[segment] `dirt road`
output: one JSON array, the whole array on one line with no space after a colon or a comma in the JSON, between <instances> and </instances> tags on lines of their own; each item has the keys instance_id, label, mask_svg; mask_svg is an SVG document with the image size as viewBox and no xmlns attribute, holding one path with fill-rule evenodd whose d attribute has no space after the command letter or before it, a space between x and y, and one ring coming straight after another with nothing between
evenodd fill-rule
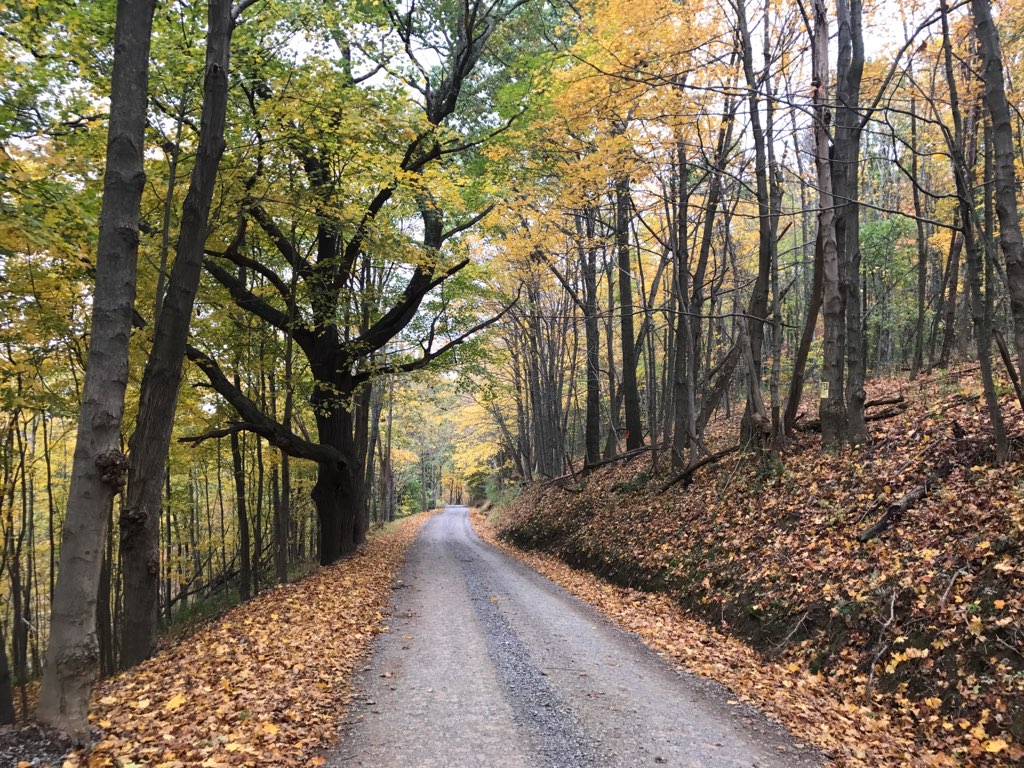
<instances>
[{"instance_id":1,"label":"dirt road","mask_svg":"<svg viewBox=\"0 0 1024 768\"><path fill-rule=\"evenodd\" d=\"M357 682L361 692L351 707L350 723L328 765L385 768L448 767L568 768L661 765L689 767L799 768L819 764L811 749L799 749L787 733L745 706L728 703L729 693L716 684L675 670L635 638L610 624L592 609L530 569L479 540L472 530L465 507L450 507L425 525L412 547L394 595L388 632L379 638L370 667Z\"/></svg>"}]
</instances>

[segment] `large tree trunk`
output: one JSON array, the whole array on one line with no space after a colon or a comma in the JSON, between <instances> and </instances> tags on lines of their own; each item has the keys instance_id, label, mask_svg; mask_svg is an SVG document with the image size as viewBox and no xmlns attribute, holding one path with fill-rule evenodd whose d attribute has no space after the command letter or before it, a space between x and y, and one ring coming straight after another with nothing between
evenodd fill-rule
<instances>
[{"instance_id":1,"label":"large tree trunk","mask_svg":"<svg viewBox=\"0 0 1024 768\"><path fill-rule=\"evenodd\" d=\"M318 437L319 443L336 449L353 459L345 465L335 461L323 461L318 463L317 479L311 494L317 512L321 530L320 563L328 565L353 552L365 539L365 530L361 530L360 521L363 514L363 464L355 459L358 453L355 446L352 414L345 410L340 401L352 400L352 395L344 391L344 384L340 384L336 397L321 391L316 398Z\"/></svg>"},{"instance_id":2,"label":"large tree trunk","mask_svg":"<svg viewBox=\"0 0 1024 768\"><path fill-rule=\"evenodd\" d=\"M845 296L846 331L845 335L847 376L846 384L847 438L854 442L866 442L869 437L864 419L866 350L860 277L859 212L859 171L861 132L860 92L864 61L861 0L837 0L838 41L833 178L833 197L836 207L835 221L840 277Z\"/></svg>"},{"instance_id":3,"label":"large tree trunk","mask_svg":"<svg viewBox=\"0 0 1024 768\"><path fill-rule=\"evenodd\" d=\"M167 459L192 312L201 272L210 208L219 164L224 149L230 40L232 28L230 0L211 0L209 7L204 94L198 150L189 188L184 204L181 230L166 296L156 323L154 342L143 375L136 428L129 443L130 466L128 480L127 501L120 517L120 551L124 588L124 617L121 639L121 668L128 668L151 656L156 649L159 608L159 553L162 475Z\"/></svg>"},{"instance_id":4,"label":"large tree trunk","mask_svg":"<svg viewBox=\"0 0 1024 768\"><path fill-rule=\"evenodd\" d=\"M992 122L992 146L989 151L994 151L995 208L999 221L999 240L1006 264L1006 277L1014 326L1014 337L1019 369L1024 365L1024 247L1017 204L1017 182L1015 169L1014 142L1010 109L1005 91L1003 66L998 32L992 19L989 0L972 0L971 4L983 60L984 99Z\"/></svg>"},{"instance_id":5,"label":"large tree trunk","mask_svg":"<svg viewBox=\"0 0 1024 768\"><path fill-rule=\"evenodd\" d=\"M828 25L826 8L823 0L814 0L814 28L812 44L812 78L814 90L815 146L815 162L817 170L819 194L818 228L822 243L822 286L824 321L824 355L819 410L822 427L823 445L832 446L847 441L847 413L843 391L843 367L845 348L845 313L834 214L834 198L832 192L832 167L827 117L829 100Z\"/></svg>"},{"instance_id":6,"label":"large tree trunk","mask_svg":"<svg viewBox=\"0 0 1024 768\"><path fill-rule=\"evenodd\" d=\"M117 7L108 140L89 351L54 600L52 608L50 638L37 714L40 721L67 732L82 742L89 740L88 709L91 687L97 673L96 600L104 545L113 497L124 486L125 458L120 449L120 432L128 374L128 350L136 282L140 201L145 181L143 165L150 41L154 11L154 0L119 0Z\"/></svg>"}]
</instances>

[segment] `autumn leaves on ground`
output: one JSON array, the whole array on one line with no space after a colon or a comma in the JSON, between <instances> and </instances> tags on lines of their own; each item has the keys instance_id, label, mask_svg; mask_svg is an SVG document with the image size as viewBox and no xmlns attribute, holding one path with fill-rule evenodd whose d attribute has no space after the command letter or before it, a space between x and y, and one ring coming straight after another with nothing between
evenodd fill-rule
<instances>
[{"instance_id":1,"label":"autumn leaves on ground","mask_svg":"<svg viewBox=\"0 0 1024 768\"><path fill-rule=\"evenodd\" d=\"M129 672L103 683L95 693L93 722L103 734L90 754L77 753L64 763L64 767L149 765L170 768L182 766L302 766L323 764L321 753L336 740L354 667L365 654L374 635L386 628L383 619L392 584L406 549L427 515L421 515L403 520L372 537L363 552L332 567L322 568L299 583L279 586L234 609L205 628Z\"/></svg>"},{"instance_id":2,"label":"autumn leaves on ground","mask_svg":"<svg viewBox=\"0 0 1024 768\"><path fill-rule=\"evenodd\" d=\"M877 382L872 388L875 398L906 397L908 407L895 417L873 422L873 446L821 454L818 438L804 433L779 465L765 465L739 455L699 470L687 489L680 483L662 492L672 474L663 467L652 476L650 455L606 468L579 485L576 477L533 487L495 515L502 538L534 551L526 560L572 592L583 597L689 670L715 678L789 727L797 735L828 750L840 766L989 766L1021 764L1024 733L1024 559L1018 543L1024 530L1024 487L1019 462L997 471L988 461L987 422L981 397L969 376L928 378L922 383ZM911 490L927 482L929 492L886 531L864 543L858 538ZM617 587L565 566L569 562L633 589ZM1008 426L1019 442L1024 426L1018 415ZM725 423L719 422L719 437L734 439Z\"/></svg>"},{"instance_id":3,"label":"autumn leaves on ground","mask_svg":"<svg viewBox=\"0 0 1024 768\"><path fill-rule=\"evenodd\" d=\"M976 391L948 378L910 387L880 385L873 395L907 398L902 414L873 423L873 447L820 454L817 437L804 433L782 464L767 469L749 456L735 456L699 470L691 485L661 490L673 474L663 466L652 474L650 455L609 466L583 481L573 477L531 487L512 503L473 520L482 537L521 558L683 667L718 681L828 754L836 766L1009 766L1024 758L1020 747L1024 685L1020 653L1024 561L1014 542L1024 528L1020 465L995 473L973 450L987 426ZM269 591L96 691L94 721L103 736L90 756L72 755L67 766L316 765L339 734L352 673L376 633L386 629L386 604L404 552L426 516L418 516L377 534L360 554L304 579ZM857 539L895 499L946 468L949 473L889 529L866 543ZM720 437L727 438L730 424L719 422Z\"/></svg>"}]
</instances>

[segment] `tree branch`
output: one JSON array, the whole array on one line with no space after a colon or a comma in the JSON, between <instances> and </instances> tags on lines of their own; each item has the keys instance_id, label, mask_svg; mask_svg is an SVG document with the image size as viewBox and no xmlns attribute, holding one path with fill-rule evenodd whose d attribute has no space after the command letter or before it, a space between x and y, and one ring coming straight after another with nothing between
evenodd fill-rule
<instances>
[{"instance_id":1,"label":"tree branch","mask_svg":"<svg viewBox=\"0 0 1024 768\"><path fill-rule=\"evenodd\" d=\"M207 377L211 385L235 410L244 421L245 429L263 437L272 445L292 456L330 464L352 464L351 459L339 450L332 447L305 440L292 433L288 428L264 414L261 409L227 378L216 362L198 348L188 345L185 350L188 357Z\"/></svg>"},{"instance_id":2,"label":"tree branch","mask_svg":"<svg viewBox=\"0 0 1024 768\"><path fill-rule=\"evenodd\" d=\"M497 314L478 324L434 351L425 350L423 356L417 359L403 364L387 366L369 371L360 372L353 379L358 383L362 383L370 379L374 375L406 373L421 369L430 363L466 341L473 335L483 330L498 321L514 307L519 300L516 299Z\"/></svg>"}]
</instances>

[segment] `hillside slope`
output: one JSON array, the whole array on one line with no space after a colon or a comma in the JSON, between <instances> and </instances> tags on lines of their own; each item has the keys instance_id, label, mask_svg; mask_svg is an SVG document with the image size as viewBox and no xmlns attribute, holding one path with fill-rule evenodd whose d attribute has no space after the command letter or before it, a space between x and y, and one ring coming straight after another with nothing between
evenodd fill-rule
<instances>
[{"instance_id":1,"label":"hillside slope","mask_svg":"<svg viewBox=\"0 0 1024 768\"><path fill-rule=\"evenodd\" d=\"M821 452L818 436L804 433L779 463L760 463L738 453L697 471L690 486L664 486L672 475L663 456L654 468L650 454L603 468L584 480L573 478L532 486L501 512L501 536L521 548L542 550L624 586L665 593L684 609L798 671L818 676L867 717L896 723L926 750L948 756L946 764L1009 765L1024 755L1024 464L993 467L983 407L976 391L927 380L907 393L906 408L895 417L872 422L873 444L835 454ZM1024 427L1017 406L1005 400L1010 433L1019 437ZM862 543L859 537L884 517L892 526ZM886 516L892 505L910 495L905 514ZM719 424L720 448L730 445L730 424ZM882 385L871 395L890 398L897 393Z\"/></svg>"}]
</instances>

